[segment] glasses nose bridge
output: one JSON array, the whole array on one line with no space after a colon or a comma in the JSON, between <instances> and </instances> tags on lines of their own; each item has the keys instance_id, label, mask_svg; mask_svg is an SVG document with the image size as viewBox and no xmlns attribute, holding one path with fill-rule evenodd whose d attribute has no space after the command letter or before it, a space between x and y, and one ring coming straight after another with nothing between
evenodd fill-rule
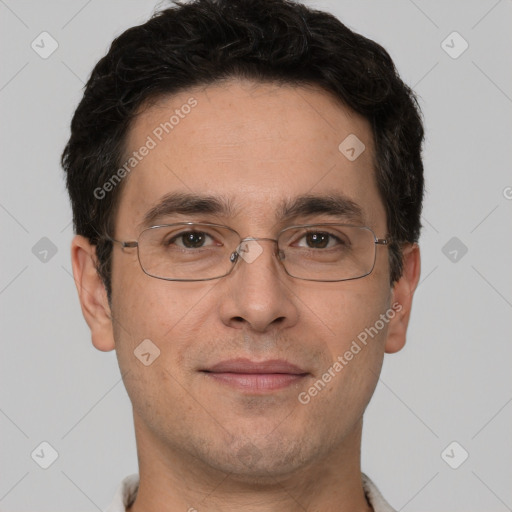
<instances>
[{"instance_id":1,"label":"glasses nose bridge","mask_svg":"<svg viewBox=\"0 0 512 512\"><path fill-rule=\"evenodd\" d=\"M261 247L258 252L256 250L256 257L249 257L249 258L242 256L244 253L248 252L247 247L243 246L249 242L255 242L259 245L257 242L265 241L267 242L271 242L275 245L275 249L274 253L280 261L282 258L281 252L279 249L279 243L278 239L271 238L267 237L255 237L249 236L247 237L241 238L234 252L231 253L230 261L234 262L240 256L248 262L252 262L263 250Z\"/></svg>"},{"instance_id":2,"label":"glasses nose bridge","mask_svg":"<svg viewBox=\"0 0 512 512\"><path fill-rule=\"evenodd\" d=\"M243 237L245 238L241 239L237 247L237 249L241 247L243 247L244 242L253 242L264 241L271 242L275 244L275 253L278 257L280 253L281 252L279 246L279 241L280 240L271 238L265 237Z\"/></svg>"},{"instance_id":3,"label":"glasses nose bridge","mask_svg":"<svg viewBox=\"0 0 512 512\"><path fill-rule=\"evenodd\" d=\"M278 239L269 238L265 237L245 237L240 240L239 244L242 244L243 242L250 241L268 241L273 242L277 244L278 243Z\"/></svg>"}]
</instances>

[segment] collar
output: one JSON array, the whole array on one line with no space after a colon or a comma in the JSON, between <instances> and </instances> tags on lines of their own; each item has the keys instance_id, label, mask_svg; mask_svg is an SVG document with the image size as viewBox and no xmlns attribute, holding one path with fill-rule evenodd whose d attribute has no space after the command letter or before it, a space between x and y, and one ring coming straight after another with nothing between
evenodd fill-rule
<instances>
[{"instance_id":1,"label":"collar","mask_svg":"<svg viewBox=\"0 0 512 512\"><path fill-rule=\"evenodd\" d=\"M139 474L132 474L123 479L117 491L111 504L105 512L125 512L127 507L133 503L136 497L139 485ZM371 479L363 473L362 476L363 489L366 497L369 503L373 508L375 512L396 512L387 502Z\"/></svg>"}]
</instances>

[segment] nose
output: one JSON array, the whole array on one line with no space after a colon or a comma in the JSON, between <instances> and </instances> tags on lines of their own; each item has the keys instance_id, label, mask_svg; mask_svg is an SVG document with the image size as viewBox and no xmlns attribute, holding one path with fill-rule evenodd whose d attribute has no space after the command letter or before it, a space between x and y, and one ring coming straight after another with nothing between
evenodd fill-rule
<instances>
[{"instance_id":1,"label":"nose","mask_svg":"<svg viewBox=\"0 0 512 512\"><path fill-rule=\"evenodd\" d=\"M220 313L223 323L231 327L243 329L249 328L258 332L264 332L272 329L290 327L297 322L299 314L291 281L280 264L275 240L267 238L257 238L249 237L242 240L236 252L232 253L232 259L237 259L237 264L231 273L224 278L222 299L220 305Z\"/></svg>"}]
</instances>

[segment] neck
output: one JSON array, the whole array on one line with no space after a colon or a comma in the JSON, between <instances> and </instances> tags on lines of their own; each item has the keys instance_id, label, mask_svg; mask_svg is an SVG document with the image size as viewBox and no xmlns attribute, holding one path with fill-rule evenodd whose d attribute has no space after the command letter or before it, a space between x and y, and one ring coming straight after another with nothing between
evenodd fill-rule
<instances>
[{"instance_id":1,"label":"neck","mask_svg":"<svg viewBox=\"0 0 512 512\"><path fill-rule=\"evenodd\" d=\"M254 475L250 476L218 471L196 457L163 443L142 427L135 417L140 479L139 489L135 501L126 512L175 512L179 511L198 512L295 512L299 510L321 510L325 512L371 512L373 508L368 504L363 491L360 467L360 449L362 422L358 423L342 445L331 451L327 457L285 474Z\"/></svg>"}]
</instances>

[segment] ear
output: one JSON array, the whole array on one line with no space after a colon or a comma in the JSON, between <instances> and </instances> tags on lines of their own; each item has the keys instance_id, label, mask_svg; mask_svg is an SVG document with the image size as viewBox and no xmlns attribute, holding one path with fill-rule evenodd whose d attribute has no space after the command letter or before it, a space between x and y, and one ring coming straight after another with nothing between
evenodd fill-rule
<instances>
[{"instance_id":1,"label":"ear","mask_svg":"<svg viewBox=\"0 0 512 512\"><path fill-rule=\"evenodd\" d=\"M106 291L104 284L96 269L96 247L86 238L77 234L73 239L71 246L71 254L73 274L78 293L83 315L91 331L92 343L99 351L112 351L115 347L111 314Z\"/></svg>"},{"instance_id":2,"label":"ear","mask_svg":"<svg viewBox=\"0 0 512 512\"><path fill-rule=\"evenodd\" d=\"M396 353L404 347L406 340L406 333L409 321L412 305L413 296L419 281L420 273L420 250L417 244L407 244L403 249L403 272L401 277L394 285L391 295L392 299L391 304L396 313L393 319L390 319L385 347L385 353Z\"/></svg>"}]
</instances>

